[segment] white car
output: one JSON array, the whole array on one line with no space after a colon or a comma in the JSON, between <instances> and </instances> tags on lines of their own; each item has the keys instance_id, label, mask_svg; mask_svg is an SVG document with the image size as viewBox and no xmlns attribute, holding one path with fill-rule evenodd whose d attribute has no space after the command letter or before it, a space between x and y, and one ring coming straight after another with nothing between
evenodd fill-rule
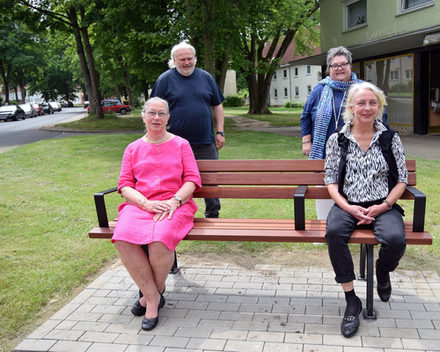
<instances>
[{"instance_id":1,"label":"white car","mask_svg":"<svg viewBox=\"0 0 440 352\"><path fill-rule=\"evenodd\" d=\"M61 104L57 102L51 101L53 102L49 102L49 103L52 107L53 109L53 111L57 111L58 112L62 110Z\"/></svg>"}]
</instances>

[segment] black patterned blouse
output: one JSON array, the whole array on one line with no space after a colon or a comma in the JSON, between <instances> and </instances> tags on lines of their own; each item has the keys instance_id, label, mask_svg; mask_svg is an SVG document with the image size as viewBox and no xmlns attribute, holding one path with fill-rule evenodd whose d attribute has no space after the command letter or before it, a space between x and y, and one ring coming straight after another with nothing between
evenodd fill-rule
<instances>
[{"instance_id":1,"label":"black patterned blouse","mask_svg":"<svg viewBox=\"0 0 440 352\"><path fill-rule=\"evenodd\" d=\"M379 142L379 135L387 129L380 120L375 120L375 127L376 131L373 137L369 148L364 152L350 131L350 124L346 123L339 133L344 133L349 142L346 165L346 174L343 189L348 201L356 203L370 202L381 199L386 198L388 194L388 165L382 153ZM338 184L338 171L340 156L340 150L337 138L338 133L334 133L330 137L326 145L325 176L324 180L326 184ZM404 150L399 136L397 132L392 139L392 151L396 161L398 172L398 182L408 183L408 172L406 166Z\"/></svg>"}]
</instances>

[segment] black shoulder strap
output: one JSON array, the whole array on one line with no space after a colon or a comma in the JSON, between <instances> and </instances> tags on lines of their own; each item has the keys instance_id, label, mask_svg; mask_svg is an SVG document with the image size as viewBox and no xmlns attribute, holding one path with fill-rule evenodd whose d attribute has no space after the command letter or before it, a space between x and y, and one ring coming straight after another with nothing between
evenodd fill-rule
<instances>
[{"instance_id":1,"label":"black shoulder strap","mask_svg":"<svg viewBox=\"0 0 440 352\"><path fill-rule=\"evenodd\" d=\"M385 125L387 130L382 133L379 138L379 145L380 143L382 153L387 163L389 168L388 185L389 193L396 184L398 179L398 173L396 161L393 154L392 149L392 141L396 131L392 129L387 125Z\"/></svg>"},{"instance_id":2,"label":"black shoulder strap","mask_svg":"<svg viewBox=\"0 0 440 352\"><path fill-rule=\"evenodd\" d=\"M345 197L343 190L343 186L345 178L346 170L346 160L348 149L349 140L347 139L343 133L339 133L341 129L342 128L338 128L334 133L338 133L338 145L340 149L340 158L338 172L338 192Z\"/></svg>"}]
</instances>

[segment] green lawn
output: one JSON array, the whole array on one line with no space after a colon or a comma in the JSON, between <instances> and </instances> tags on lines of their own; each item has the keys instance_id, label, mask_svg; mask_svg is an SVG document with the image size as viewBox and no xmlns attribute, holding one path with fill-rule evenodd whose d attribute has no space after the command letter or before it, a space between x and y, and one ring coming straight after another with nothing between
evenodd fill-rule
<instances>
[{"instance_id":1,"label":"green lawn","mask_svg":"<svg viewBox=\"0 0 440 352\"><path fill-rule=\"evenodd\" d=\"M123 151L129 143L142 135L142 125L138 134L125 133L88 135L42 141L10 150L0 155L2 190L0 194L1 223L0 228L0 351L9 351L17 344L13 340L28 333L73 297L75 290L89 282L97 271L118 256L109 241L88 239L86 232L97 223L92 193L116 186ZM234 131L232 119L226 118L227 143L220 153L221 159L301 159L301 139L262 132ZM440 162L418 160L418 188L428 195L426 227L436 239L433 246L409 246L402 268L421 267L439 272L440 200L434 196L439 190ZM179 253L237 253L243 256L271 256L272 250L283 251L298 250L304 252L317 250L327 257L326 246L317 247L310 244L223 243L206 243L183 241L178 248ZM279 217L288 218L292 216L292 201L223 200L221 217ZM116 208L121 199L118 195L110 195L107 200L110 216L116 216ZM307 203L307 216L315 216L313 203ZM404 205L410 219L411 207L409 203Z\"/></svg>"}]
</instances>

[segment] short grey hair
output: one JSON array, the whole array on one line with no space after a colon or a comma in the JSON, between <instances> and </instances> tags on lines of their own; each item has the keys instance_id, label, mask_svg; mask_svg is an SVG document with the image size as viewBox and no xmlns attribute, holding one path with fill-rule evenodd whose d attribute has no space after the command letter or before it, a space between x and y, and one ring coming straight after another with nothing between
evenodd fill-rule
<instances>
[{"instance_id":1,"label":"short grey hair","mask_svg":"<svg viewBox=\"0 0 440 352\"><path fill-rule=\"evenodd\" d=\"M174 45L171 51L170 59L168 62L169 69L170 68L174 68L175 66L174 61L175 55L177 50L184 49L188 49L192 50L194 57L195 63L196 61L196 52L195 48L191 45L185 40L178 44Z\"/></svg>"},{"instance_id":2,"label":"short grey hair","mask_svg":"<svg viewBox=\"0 0 440 352\"><path fill-rule=\"evenodd\" d=\"M360 83L356 83L351 86L348 92L348 96L345 110L343 114L343 119L346 124L348 122L352 123L354 118L353 114L349 107L353 106L353 103L359 91L367 89L371 90L376 96L378 100L379 106L378 113L375 118L382 120L382 116L385 108L383 107L387 105L385 93L379 88L373 84L369 82L362 82Z\"/></svg>"},{"instance_id":3,"label":"short grey hair","mask_svg":"<svg viewBox=\"0 0 440 352\"><path fill-rule=\"evenodd\" d=\"M159 97L151 97L145 102L142 111L144 114L147 108L150 104L158 102L161 103L165 106L167 114L169 114L169 105L167 101L166 100Z\"/></svg>"},{"instance_id":4,"label":"short grey hair","mask_svg":"<svg viewBox=\"0 0 440 352\"><path fill-rule=\"evenodd\" d=\"M346 48L343 46L338 46L340 47L335 47L328 50L327 55L327 71L329 68L331 63L335 56L339 56L341 55L345 56L345 57L350 65L351 67L352 63L352 55L350 51Z\"/></svg>"}]
</instances>

